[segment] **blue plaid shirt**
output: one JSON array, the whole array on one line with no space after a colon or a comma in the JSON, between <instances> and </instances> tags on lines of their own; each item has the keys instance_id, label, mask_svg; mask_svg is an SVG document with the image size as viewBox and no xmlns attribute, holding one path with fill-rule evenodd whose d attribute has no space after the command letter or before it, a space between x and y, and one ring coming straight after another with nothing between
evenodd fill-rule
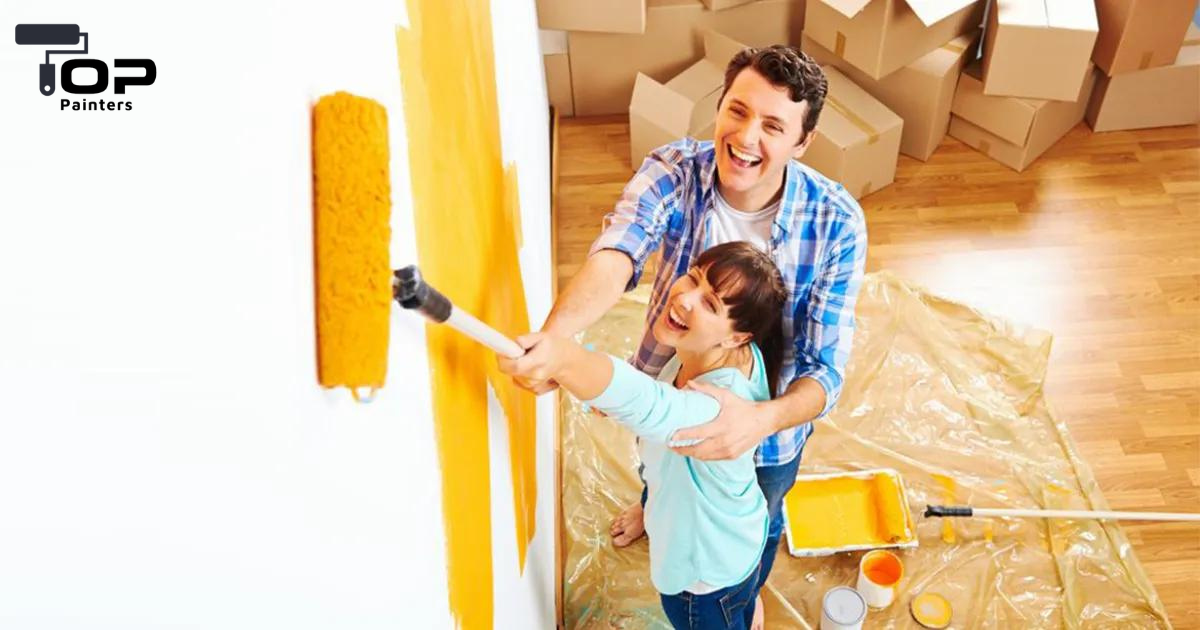
<instances>
[{"instance_id":1,"label":"blue plaid shirt","mask_svg":"<svg viewBox=\"0 0 1200 630\"><path fill-rule=\"evenodd\" d=\"M867 245L866 223L861 208L843 187L793 159L786 168L783 194L771 232L771 254L791 292L783 313L783 336L793 341L785 347L777 391L784 392L795 380L808 377L820 384L826 392L826 404L819 417L828 413L839 397L852 342L855 305L864 270ZM686 138L652 151L605 220L605 229L591 247L590 254L607 248L627 253L635 268L626 290L636 287L649 256L661 247L662 258L652 292L646 330L632 365L655 377L674 353L674 349L656 343L649 326L660 314L673 281L686 273L700 252L719 243L710 242L716 175L714 143ZM790 462L801 450L814 429L810 421L767 437L756 450L756 465L771 466Z\"/></svg>"}]
</instances>

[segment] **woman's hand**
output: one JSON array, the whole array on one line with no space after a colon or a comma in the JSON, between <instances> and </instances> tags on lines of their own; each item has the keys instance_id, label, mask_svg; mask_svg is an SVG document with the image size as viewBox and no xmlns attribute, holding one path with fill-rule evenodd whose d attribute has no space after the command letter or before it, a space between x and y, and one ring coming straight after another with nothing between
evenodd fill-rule
<instances>
[{"instance_id":1,"label":"woman's hand","mask_svg":"<svg viewBox=\"0 0 1200 630\"><path fill-rule=\"evenodd\" d=\"M498 355L498 364L501 372L525 381L550 381L555 379L563 368L564 357L569 341L543 333L531 333L519 337L514 341L527 351L520 358L512 359Z\"/></svg>"}]
</instances>

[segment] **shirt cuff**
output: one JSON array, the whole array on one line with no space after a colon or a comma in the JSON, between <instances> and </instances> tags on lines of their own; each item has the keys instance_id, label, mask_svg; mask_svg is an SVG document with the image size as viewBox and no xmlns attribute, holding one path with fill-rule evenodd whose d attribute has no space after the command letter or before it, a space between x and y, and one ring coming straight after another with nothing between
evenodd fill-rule
<instances>
[{"instance_id":1,"label":"shirt cuff","mask_svg":"<svg viewBox=\"0 0 1200 630\"><path fill-rule=\"evenodd\" d=\"M813 420L824 417L832 410L840 396L842 385L842 377L835 371L823 365L817 365L808 367L798 372L789 385L802 378L810 378L822 386L825 391L825 403L823 409Z\"/></svg>"},{"instance_id":2,"label":"shirt cuff","mask_svg":"<svg viewBox=\"0 0 1200 630\"><path fill-rule=\"evenodd\" d=\"M611 250L620 252L628 256L632 264L633 271L629 281L623 290L627 292L637 287L644 270L644 261L639 262L638 258L635 252L636 246L629 243L631 234L627 232L623 234L616 234L602 233L593 243L588 253L589 257L602 250Z\"/></svg>"}]
</instances>

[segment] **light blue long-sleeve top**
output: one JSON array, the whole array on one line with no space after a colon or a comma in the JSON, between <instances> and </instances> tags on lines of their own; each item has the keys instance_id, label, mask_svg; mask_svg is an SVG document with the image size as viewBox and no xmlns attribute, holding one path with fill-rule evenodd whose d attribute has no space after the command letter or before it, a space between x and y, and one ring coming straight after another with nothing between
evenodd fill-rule
<instances>
[{"instance_id":1,"label":"light blue long-sleeve top","mask_svg":"<svg viewBox=\"0 0 1200 630\"><path fill-rule=\"evenodd\" d=\"M670 359L656 380L612 356L613 376L607 388L597 397L586 402L631 429L640 437L639 450L649 495L643 518L650 545L651 580L658 591L671 596L699 584L720 588L736 585L745 580L759 563L767 535L768 513L765 499L758 484L753 449L733 460L704 461L682 456L667 447L675 431L709 422L721 411L716 399L695 391L677 389L673 384L680 366L677 356ZM742 398L759 402L770 399L762 352L750 343L755 361L749 379L736 368L721 368L700 375L697 379L726 389Z\"/></svg>"}]
</instances>

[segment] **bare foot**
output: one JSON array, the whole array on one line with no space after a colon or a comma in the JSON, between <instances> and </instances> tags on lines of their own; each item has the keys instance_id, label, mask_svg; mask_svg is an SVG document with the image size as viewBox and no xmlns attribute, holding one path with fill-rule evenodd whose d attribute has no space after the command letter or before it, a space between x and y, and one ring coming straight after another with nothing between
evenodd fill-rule
<instances>
[{"instance_id":1,"label":"bare foot","mask_svg":"<svg viewBox=\"0 0 1200 630\"><path fill-rule=\"evenodd\" d=\"M631 544L645 534L643 518L643 509L640 503L635 503L620 514L613 522L610 531L615 547L625 547Z\"/></svg>"},{"instance_id":2,"label":"bare foot","mask_svg":"<svg viewBox=\"0 0 1200 630\"><path fill-rule=\"evenodd\" d=\"M764 630L764 626L765 614L761 594L756 597L752 623L749 630Z\"/></svg>"}]
</instances>

